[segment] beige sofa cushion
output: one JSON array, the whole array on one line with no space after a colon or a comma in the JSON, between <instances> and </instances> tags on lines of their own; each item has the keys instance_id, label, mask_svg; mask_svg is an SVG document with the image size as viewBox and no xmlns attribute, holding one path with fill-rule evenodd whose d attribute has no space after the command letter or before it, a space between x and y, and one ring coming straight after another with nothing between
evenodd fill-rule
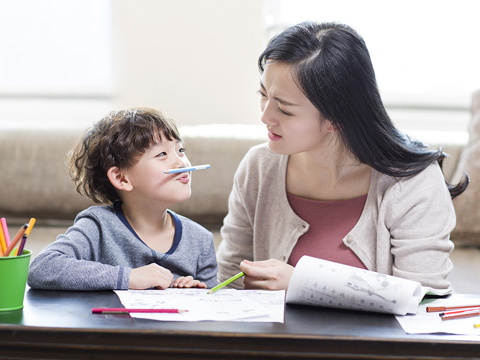
<instances>
[{"instance_id":1,"label":"beige sofa cushion","mask_svg":"<svg viewBox=\"0 0 480 360\"><path fill-rule=\"evenodd\" d=\"M480 90L473 94L472 101L472 116L469 128L469 140L467 145L463 151L455 173L453 177L454 182L459 180L465 171L470 175L470 183L466 191L454 200L457 218L457 225L451 237L457 242L472 242L480 245Z\"/></svg>"},{"instance_id":2,"label":"beige sofa cushion","mask_svg":"<svg viewBox=\"0 0 480 360\"><path fill-rule=\"evenodd\" d=\"M57 224L70 224L78 212L94 204L89 199L78 194L70 177L66 166L67 154L84 130L47 130L9 129L0 132L0 214L10 219L18 219L19 224L34 216L40 223ZM212 169L193 173L192 196L189 200L174 205L171 209L205 225L211 223L216 225L220 224L227 212L228 197L233 183L233 177L240 161L251 146L266 141L265 127L253 125L232 125L212 124L180 128L180 132L185 144L190 161L195 165L210 163Z\"/></svg>"}]
</instances>

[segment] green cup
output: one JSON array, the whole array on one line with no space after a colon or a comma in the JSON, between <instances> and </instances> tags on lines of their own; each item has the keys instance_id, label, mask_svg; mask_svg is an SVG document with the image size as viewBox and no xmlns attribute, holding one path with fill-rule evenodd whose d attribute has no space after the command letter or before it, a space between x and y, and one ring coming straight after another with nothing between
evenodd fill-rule
<instances>
[{"instance_id":1,"label":"green cup","mask_svg":"<svg viewBox=\"0 0 480 360\"><path fill-rule=\"evenodd\" d=\"M24 249L23 254L19 256L0 257L0 311L9 311L21 309L23 308L23 304L27 279L31 254L32 252L29 250Z\"/></svg>"}]
</instances>

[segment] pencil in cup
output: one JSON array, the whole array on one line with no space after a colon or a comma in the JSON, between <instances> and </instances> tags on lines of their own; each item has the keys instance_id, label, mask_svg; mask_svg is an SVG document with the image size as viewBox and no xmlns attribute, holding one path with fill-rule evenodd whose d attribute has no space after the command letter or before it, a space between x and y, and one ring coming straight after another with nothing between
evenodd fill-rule
<instances>
[{"instance_id":1,"label":"pencil in cup","mask_svg":"<svg viewBox=\"0 0 480 360\"><path fill-rule=\"evenodd\" d=\"M14 248L17 244L22 238L24 234L28 227L28 223L25 223L19 230L12 240L6 251L4 252L3 256L9 256L10 253Z\"/></svg>"},{"instance_id":2,"label":"pencil in cup","mask_svg":"<svg viewBox=\"0 0 480 360\"><path fill-rule=\"evenodd\" d=\"M187 167L170 169L163 172L166 174L172 174L179 173L188 172L192 171L205 170L210 168L210 165L208 164L204 164L206 165L199 165Z\"/></svg>"},{"instance_id":3,"label":"pencil in cup","mask_svg":"<svg viewBox=\"0 0 480 360\"><path fill-rule=\"evenodd\" d=\"M216 291L226 286L240 278L244 276L245 276L245 274L244 272L240 272L227 280L216 286L208 291L207 294L211 294Z\"/></svg>"},{"instance_id":4,"label":"pencil in cup","mask_svg":"<svg viewBox=\"0 0 480 360\"><path fill-rule=\"evenodd\" d=\"M36 219L35 218L31 218L26 229L24 235L23 233L22 239L18 248L17 251L16 255L19 256L23 254L24 247L27 239L36 221Z\"/></svg>"}]
</instances>

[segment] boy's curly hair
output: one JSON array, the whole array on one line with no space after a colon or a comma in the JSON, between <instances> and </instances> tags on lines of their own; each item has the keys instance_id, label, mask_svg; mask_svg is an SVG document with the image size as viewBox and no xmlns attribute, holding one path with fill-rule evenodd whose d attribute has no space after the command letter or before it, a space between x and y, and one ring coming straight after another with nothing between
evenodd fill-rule
<instances>
[{"instance_id":1,"label":"boy's curly hair","mask_svg":"<svg viewBox=\"0 0 480 360\"><path fill-rule=\"evenodd\" d=\"M166 118L160 111L149 108L134 108L125 110L111 112L83 134L71 153L68 162L70 175L75 183L77 192L88 197L97 203L112 203L119 200L117 192L107 177L107 172L112 166L121 169L128 169L136 163L138 159L152 144L165 139L170 140L181 140L178 130L173 120Z\"/></svg>"}]
</instances>

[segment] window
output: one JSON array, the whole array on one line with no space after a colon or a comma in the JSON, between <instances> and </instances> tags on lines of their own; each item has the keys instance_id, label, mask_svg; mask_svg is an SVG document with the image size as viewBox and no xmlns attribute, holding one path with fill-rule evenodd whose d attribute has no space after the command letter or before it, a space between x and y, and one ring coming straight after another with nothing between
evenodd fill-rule
<instances>
[{"instance_id":1,"label":"window","mask_svg":"<svg viewBox=\"0 0 480 360\"><path fill-rule=\"evenodd\" d=\"M338 21L350 25L362 35L369 49L384 102L393 120L401 127L408 129L433 130L465 130L469 119L469 107L472 92L480 87L480 47L476 45L479 41L478 18L480 11L480 2L463 0L455 2L440 0L411 0L395 1L369 0L360 1L350 0L327 1L323 0L266 0L267 30L270 36L286 27L305 20L326 21Z\"/></svg>"},{"instance_id":2,"label":"window","mask_svg":"<svg viewBox=\"0 0 480 360\"><path fill-rule=\"evenodd\" d=\"M27 126L36 126L46 119L53 125L76 121L80 123L85 114L97 110L103 113L112 91L111 40L111 0L23 0L21 1L4 1L0 3L0 103L3 113L0 125L7 126L21 118Z\"/></svg>"}]
</instances>

